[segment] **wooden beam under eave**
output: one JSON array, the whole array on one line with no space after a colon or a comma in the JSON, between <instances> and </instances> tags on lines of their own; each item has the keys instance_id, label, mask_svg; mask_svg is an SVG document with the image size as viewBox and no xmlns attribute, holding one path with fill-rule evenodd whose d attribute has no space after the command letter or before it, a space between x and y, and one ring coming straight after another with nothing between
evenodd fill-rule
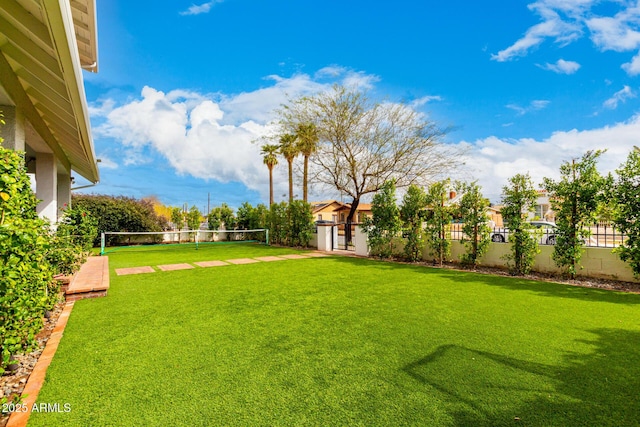
<instances>
[{"instance_id":1,"label":"wooden beam under eave","mask_svg":"<svg viewBox=\"0 0 640 427\"><path fill-rule=\"evenodd\" d=\"M33 41L8 21L4 17L0 16L0 31L8 40L14 46L30 56L35 61L39 63L45 68L49 69L53 72L60 73L60 65L54 57L54 53L52 49L46 50Z\"/></svg>"},{"instance_id":2,"label":"wooden beam under eave","mask_svg":"<svg viewBox=\"0 0 640 427\"><path fill-rule=\"evenodd\" d=\"M53 48L51 38L47 27L40 20L25 9L16 1L4 1L0 7L0 14L17 22L27 30L42 43L52 49Z\"/></svg>"},{"instance_id":3,"label":"wooden beam under eave","mask_svg":"<svg viewBox=\"0 0 640 427\"><path fill-rule=\"evenodd\" d=\"M18 108L22 111L35 130L47 144L61 163L68 171L72 168L69 160L59 145L58 142L34 106L31 101L4 55L0 53L0 83Z\"/></svg>"},{"instance_id":4,"label":"wooden beam under eave","mask_svg":"<svg viewBox=\"0 0 640 427\"><path fill-rule=\"evenodd\" d=\"M0 51L4 53L15 73L23 80L34 86L38 86L32 81L36 79L45 84L58 93L66 93L66 88L62 79L57 75L53 74L48 70L44 68L11 44L0 47Z\"/></svg>"}]
</instances>

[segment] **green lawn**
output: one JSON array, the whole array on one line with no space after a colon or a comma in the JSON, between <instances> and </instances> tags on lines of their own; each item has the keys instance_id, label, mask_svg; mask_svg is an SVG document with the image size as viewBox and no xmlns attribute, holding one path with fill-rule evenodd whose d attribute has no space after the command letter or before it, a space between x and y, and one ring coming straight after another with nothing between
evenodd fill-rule
<instances>
[{"instance_id":1,"label":"green lawn","mask_svg":"<svg viewBox=\"0 0 640 427\"><path fill-rule=\"evenodd\" d=\"M71 404L71 413L34 413L29 426L108 426L313 425L525 426L640 425L640 295L628 294L342 257L330 257L125 276L112 275L109 297L77 302L37 402ZM212 248L207 260L272 255L285 249L230 246ZM117 252L110 255L110 267L165 264L167 255ZM171 262L195 261L193 252Z\"/></svg>"}]
</instances>

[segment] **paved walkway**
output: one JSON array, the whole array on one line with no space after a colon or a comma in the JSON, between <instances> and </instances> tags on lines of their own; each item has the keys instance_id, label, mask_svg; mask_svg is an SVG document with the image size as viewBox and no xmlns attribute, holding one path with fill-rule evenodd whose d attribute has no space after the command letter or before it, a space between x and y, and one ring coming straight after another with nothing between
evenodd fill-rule
<instances>
[{"instance_id":1,"label":"paved walkway","mask_svg":"<svg viewBox=\"0 0 640 427\"><path fill-rule=\"evenodd\" d=\"M67 302L80 299L106 296L109 285L109 277L108 256L93 256L88 258L73 278L68 288L65 293Z\"/></svg>"},{"instance_id":2,"label":"paved walkway","mask_svg":"<svg viewBox=\"0 0 640 427\"><path fill-rule=\"evenodd\" d=\"M196 266L202 268L228 266L233 264L238 265L267 262L324 257L329 256L329 253L319 252L309 252L302 254L293 254L274 256L267 256L251 258L242 258L223 260L217 260L194 262L192 264L186 263L160 265L156 266L158 270L165 271L170 271L192 269ZM158 271L151 266L142 266L138 267L120 268L115 270L117 275L124 275L153 273Z\"/></svg>"}]
</instances>

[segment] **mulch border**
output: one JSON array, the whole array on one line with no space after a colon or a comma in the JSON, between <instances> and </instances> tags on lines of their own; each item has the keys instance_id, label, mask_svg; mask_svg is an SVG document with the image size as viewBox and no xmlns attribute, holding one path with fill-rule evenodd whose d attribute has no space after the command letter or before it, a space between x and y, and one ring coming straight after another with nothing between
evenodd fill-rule
<instances>
[{"instance_id":1,"label":"mulch border","mask_svg":"<svg viewBox=\"0 0 640 427\"><path fill-rule=\"evenodd\" d=\"M27 381L22 393L27 395L22 402L23 407L27 409L25 412L13 412L9 418L6 427L25 427L27 423L38 396L40 390L45 380L46 372L56 352L74 305L74 301L64 303L64 307L48 340L45 347Z\"/></svg>"}]
</instances>

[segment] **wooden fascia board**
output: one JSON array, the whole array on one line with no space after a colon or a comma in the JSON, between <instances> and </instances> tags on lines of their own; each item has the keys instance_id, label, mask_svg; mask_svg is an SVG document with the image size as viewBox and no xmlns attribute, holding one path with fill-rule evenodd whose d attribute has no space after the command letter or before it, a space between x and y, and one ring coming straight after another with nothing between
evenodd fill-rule
<instances>
[{"instance_id":1,"label":"wooden fascia board","mask_svg":"<svg viewBox=\"0 0 640 427\"><path fill-rule=\"evenodd\" d=\"M67 88L80 137L80 142L85 153L88 168L84 169L91 172L89 176L83 175L86 179L96 184L99 180L99 173L91 135L88 110L83 83L82 70L79 57L71 8L68 0L42 0L44 15L48 21L55 49L59 59L62 71L62 76Z\"/></svg>"}]
</instances>

